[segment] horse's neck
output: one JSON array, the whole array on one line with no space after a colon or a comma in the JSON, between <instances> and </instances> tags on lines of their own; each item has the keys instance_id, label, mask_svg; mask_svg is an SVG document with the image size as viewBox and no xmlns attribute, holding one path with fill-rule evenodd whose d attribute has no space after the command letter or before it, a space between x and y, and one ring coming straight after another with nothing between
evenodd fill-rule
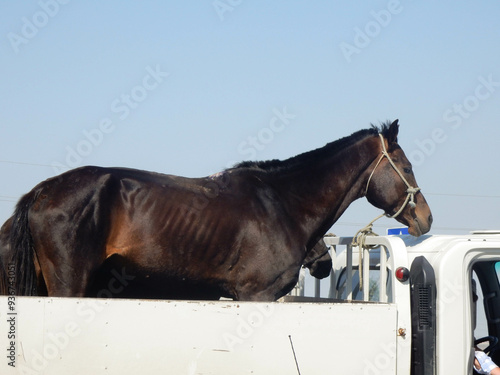
<instances>
[{"instance_id":1,"label":"horse's neck","mask_svg":"<svg viewBox=\"0 0 500 375\"><path fill-rule=\"evenodd\" d=\"M295 170L279 177L279 188L284 190L282 196L287 197L286 203L288 212L302 230L305 236L312 236L320 232L326 232L338 219L352 202L363 196L368 178L370 166L378 156L378 145L374 137L368 137L332 155L323 155L315 165L309 165L305 168Z\"/></svg>"}]
</instances>

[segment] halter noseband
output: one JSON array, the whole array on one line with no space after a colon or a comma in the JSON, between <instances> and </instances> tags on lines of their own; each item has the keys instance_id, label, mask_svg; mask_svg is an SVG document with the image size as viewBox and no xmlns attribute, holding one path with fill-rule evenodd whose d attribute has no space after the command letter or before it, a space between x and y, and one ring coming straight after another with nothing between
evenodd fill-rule
<instances>
[{"instance_id":1,"label":"halter noseband","mask_svg":"<svg viewBox=\"0 0 500 375\"><path fill-rule=\"evenodd\" d=\"M365 196L367 194L370 182L373 176L375 171L384 157L386 157L393 168L398 174L407 187L406 191L407 195L405 201L399 210L395 214L391 216L386 214L387 217L392 218L396 217L403 211L408 203L412 208L416 207L416 203L414 201L414 195L421 189L418 187L412 187L405 178L401 172L390 157L386 149L384 140L383 136L379 133L379 136L381 140L382 148L382 154L377 162L368 179L367 184L365 190Z\"/></svg>"}]
</instances>

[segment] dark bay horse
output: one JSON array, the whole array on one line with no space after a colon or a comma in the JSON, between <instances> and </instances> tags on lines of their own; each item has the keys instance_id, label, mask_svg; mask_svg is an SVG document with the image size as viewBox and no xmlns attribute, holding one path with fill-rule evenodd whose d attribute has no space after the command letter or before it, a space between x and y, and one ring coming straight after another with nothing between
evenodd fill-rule
<instances>
[{"instance_id":1,"label":"dark bay horse","mask_svg":"<svg viewBox=\"0 0 500 375\"><path fill-rule=\"evenodd\" d=\"M37 293L37 267L50 296L87 296L100 269L107 260L123 266L136 282L161 288L173 299L183 295L223 296L239 300L273 301L288 293L297 282L300 268L309 252L354 200L366 196L369 202L408 226L410 234L418 236L430 230L432 215L424 197L418 188L409 161L397 142L398 121L360 131L318 149L281 161L262 162L255 166L242 165L205 178L190 178L119 168L82 167L42 182L19 200L13 217L9 241L12 258L2 261L16 266L16 295L33 295Z\"/></svg>"}]
</instances>

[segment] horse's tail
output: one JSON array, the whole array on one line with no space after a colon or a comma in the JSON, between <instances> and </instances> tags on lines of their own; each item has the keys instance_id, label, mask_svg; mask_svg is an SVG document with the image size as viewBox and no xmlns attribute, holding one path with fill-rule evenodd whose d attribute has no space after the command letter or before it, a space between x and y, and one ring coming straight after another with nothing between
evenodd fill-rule
<instances>
[{"instance_id":1,"label":"horse's tail","mask_svg":"<svg viewBox=\"0 0 500 375\"><path fill-rule=\"evenodd\" d=\"M9 242L10 230L12 219L11 217L0 229L0 295L8 295L8 279L7 272L8 274L7 266L8 260L10 256L10 246Z\"/></svg>"},{"instance_id":2,"label":"horse's tail","mask_svg":"<svg viewBox=\"0 0 500 375\"><path fill-rule=\"evenodd\" d=\"M9 284L9 294L23 295L28 296L37 295L37 279L34 258L35 254L33 238L31 232L29 222L29 210L39 196L41 189L37 190L35 189L23 196L18 203L15 210L10 234L11 259L9 263L3 266L8 267L10 273L14 273L10 279L14 282Z\"/></svg>"},{"instance_id":3,"label":"horse's tail","mask_svg":"<svg viewBox=\"0 0 500 375\"><path fill-rule=\"evenodd\" d=\"M0 295L7 295L8 293L7 280L7 267L4 260L4 256L5 252L3 246L4 248L4 244L0 241Z\"/></svg>"}]
</instances>

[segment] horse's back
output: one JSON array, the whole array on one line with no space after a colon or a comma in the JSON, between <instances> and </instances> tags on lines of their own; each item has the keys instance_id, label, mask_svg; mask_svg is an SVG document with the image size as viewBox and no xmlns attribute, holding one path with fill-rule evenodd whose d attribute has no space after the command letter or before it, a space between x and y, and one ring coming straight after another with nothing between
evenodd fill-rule
<instances>
[{"instance_id":1,"label":"horse's back","mask_svg":"<svg viewBox=\"0 0 500 375\"><path fill-rule=\"evenodd\" d=\"M34 187L28 195L38 195L35 203L32 208L36 211L59 207L63 212L65 203L69 210L73 209L77 211L91 204L101 203L108 206L113 203L118 194L147 189L153 190L158 187L167 188L174 188L180 185L179 181L186 181L192 179L126 168L112 168L88 166L71 170L60 175L46 180Z\"/></svg>"}]
</instances>

